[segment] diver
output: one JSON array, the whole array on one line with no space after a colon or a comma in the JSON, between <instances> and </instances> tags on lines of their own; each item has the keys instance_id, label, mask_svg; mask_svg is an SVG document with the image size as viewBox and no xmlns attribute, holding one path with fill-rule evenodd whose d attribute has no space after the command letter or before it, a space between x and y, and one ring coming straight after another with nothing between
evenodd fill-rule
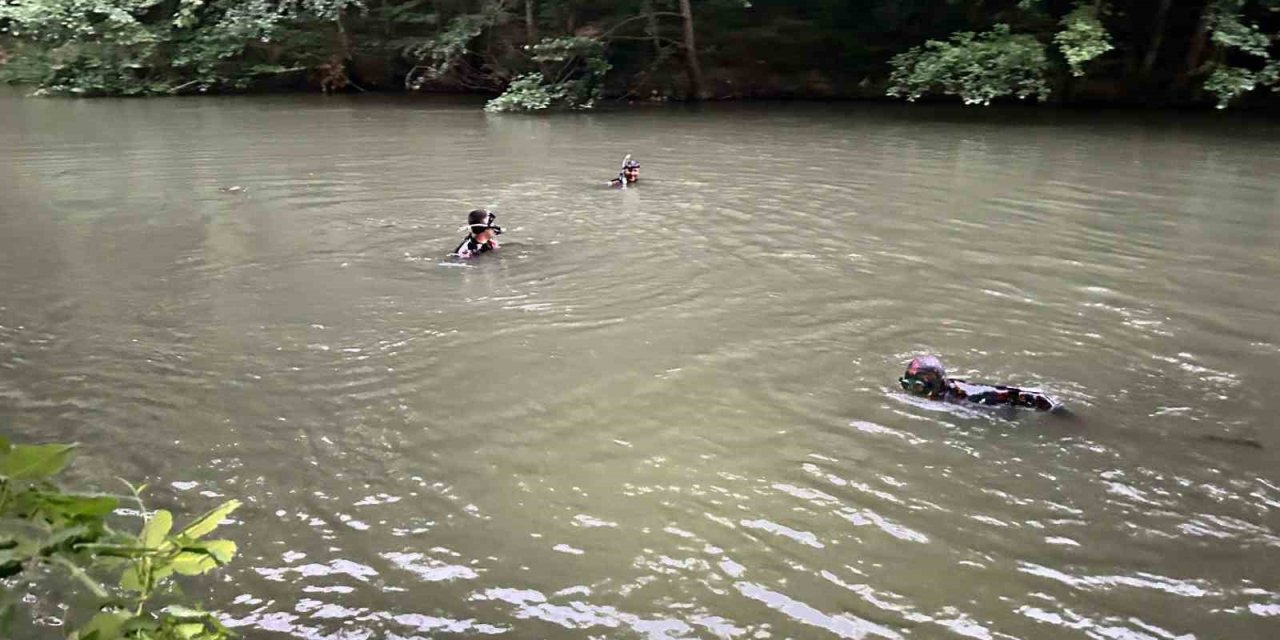
<instances>
[{"instance_id":1,"label":"diver","mask_svg":"<svg viewBox=\"0 0 1280 640\"><path fill-rule=\"evenodd\" d=\"M637 183L639 178L639 171L640 165L637 160L636 162L629 153L625 158L621 169L617 176L609 182L609 186L616 188L626 188Z\"/></svg>"},{"instance_id":2,"label":"diver","mask_svg":"<svg viewBox=\"0 0 1280 640\"><path fill-rule=\"evenodd\" d=\"M968 382L962 379L948 378L941 362L936 356L922 355L913 358L899 382L904 390L913 395L938 400L975 403L988 406L1004 405L1033 408L1038 411L1063 411L1062 405L1039 389L1026 389L1001 385L987 385Z\"/></svg>"},{"instance_id":3,"label":"diver","mask_svg":"<svg viewBox=\"0 0 1280 640\"><path fill-rule=\"evenodd\" d=\"M475 209L468 214L468 224L469 234L451 254L463 259L469 258L500 248L495 236L502 234L502 228L494 224L496 218L495 214L486 209Z\"/></svg>"}]
</instances>

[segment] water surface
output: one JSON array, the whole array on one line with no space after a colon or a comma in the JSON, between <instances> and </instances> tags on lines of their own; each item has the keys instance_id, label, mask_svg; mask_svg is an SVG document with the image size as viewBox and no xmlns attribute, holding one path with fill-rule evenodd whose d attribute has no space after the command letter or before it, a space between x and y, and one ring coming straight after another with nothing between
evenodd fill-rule
<instances>
[{"instance_id":1,"label":"water surface","mask_svg":"<svg viewBox=\"0 0 1280 640\"><path fill-rule=\"evenodd\" d=\"M0 427L21 439L83 442L79 481L112 489L115 475L152 483L152 504L194 514L232 496L247 502L227 531L242 551L233 566L188 588L250 638L640 637L645 638L1271 638L1280 627L1280 443L1271 406L1280 355L1280 124L1231 114L1179 115L800 105L651 109L540 117L486 115L471 103L372 98L204 98L161 100L28 100L0 97ZM958 376L1044 386L1074 409L1074 418L967 410L904 399L893 382L913 353L939 353ZM446 258L471 207L493 207L507 231L501 252L463 265ZM602 187L627 152L643 162L641 187L621 192Z\"/></svg>"}]
</instances>

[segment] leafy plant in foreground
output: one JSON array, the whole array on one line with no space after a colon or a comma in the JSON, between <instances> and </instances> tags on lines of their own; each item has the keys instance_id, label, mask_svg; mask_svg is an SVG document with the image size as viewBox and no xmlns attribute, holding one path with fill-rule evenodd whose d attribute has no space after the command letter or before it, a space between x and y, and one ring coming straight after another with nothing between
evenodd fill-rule
<instances>
[{"instance_id":1,"label":"leafy plant in foreground","mask_svg":"<svg viewBox=\"0 0 1280 640\"><path fill-rule=\"evenodd\" d=\"M75 446L62 444L14 445L0 436L0 578L13 578L41 567L72 577L91 593L96 603L95 614L67 636L72 640L222 640L233 635L210 613L182 605L159 606L154 601L171 586L174 575L197 576L230 562L237 550L234 541L205 539L240 504L237 500L228 501L175 532L172 513L163 509L148 513L138 496L142 488L132 490L145 522L136 534L114 528L106 520L119 506L118 496L64 491L52 481L71 462ZM12 618L14 603L0 603L0 636L8 636L3 622ZM112 583L103 583L102 576L114 578Z\"/></svg>"}]
</instances>

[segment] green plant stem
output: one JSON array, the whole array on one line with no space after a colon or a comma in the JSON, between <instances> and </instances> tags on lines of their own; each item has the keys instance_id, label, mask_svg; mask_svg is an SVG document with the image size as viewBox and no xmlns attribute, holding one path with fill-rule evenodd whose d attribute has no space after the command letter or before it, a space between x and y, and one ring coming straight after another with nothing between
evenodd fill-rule
<instances>
[{"instance_id":1,"label":"green plant stem","mask_svg":"<svg viewBox=\"0 0 1280 640\"><path fill-rule=\"evenodd\" d=\"M76 578L83 584L97 597L105 599L110 597L110 593L101 585L94 580L80 567L63 557L55 555L53 558L54 562L64 567Z\"/></svg>"}]
</instances>

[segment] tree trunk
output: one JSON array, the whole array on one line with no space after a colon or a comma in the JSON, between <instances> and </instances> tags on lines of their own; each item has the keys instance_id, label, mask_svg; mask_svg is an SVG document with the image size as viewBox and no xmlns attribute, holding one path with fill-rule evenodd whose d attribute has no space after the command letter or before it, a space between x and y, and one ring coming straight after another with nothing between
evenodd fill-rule
<instances>
[{"instance_id":1,"label":"tree trunk","mask_svg":"<svg viewBox=\"0 0 1280 640\"><path fill-rule=\"evenodd\" d=\"M1143 76L1149 80L1152 75L1157 57L1163 41L1166 20L1171 0L1161 0L1154 21L1154 28L1150 44L1143 61L1142 68Z\"/></svg>"},{"instance_id":2,"label":"tree trunk","mask_svg":"<svg viewBox=\"0 0 1280 640\"><path fill-rule=\"evenodd\" d=\"M662 46L659 34L659 27L656 15L654 9L653 0L645 0L643 4L643 9L647 18L647 26L648 34L652 39L655 57L660 57L662 53Z\"/></svg>"},{"instance_id":3,"label":"tree trunk","mask_svg":"<svg viewBox=\"0 0 1280 640\"><path fill-rule=\"evenodd\" d=\"M532 45L538 41L537 25L534 16L534 0L525 0L524 4L525 12L526 44Z\"/></svg>"},{"instance_id":4,"label":"tree trunk","mask_svg":"<svg viewBox=\"0 0 1280 640\"><path fill-rule=\"evenodd\" d=\"M1197 25L1196 31L1192 37L1188 50L1184 79L1188 80L1201 72L1201 68L1204 63L1205 53L1209 43L1209 28L1213 18L1213 6L1214 0L1207 0L1203 9Z\"/></svg>"},{"instance_id":5,"label":"tree trunk","mask_svg":"<svg viewBox=\"0 0 1280 640\"><path fill-rule=\"evenodd\" d=\"M983 0L976 0L970 7L967 15L970 26L976 30L986 22L982 19L982 13L984 2Z\"/></svg>"},{"instance_id":6,"label":"tree trunk","mask_svg":"<svg viewBox=\"0 0 1280 640\"><path fill-rule=\"evenodd\" d=\"M685 56L690 81L691 99L700 100L704 97L702 72L699 64L696 46L692 11L689 0L680 0L680 8L684 24L684 40Z\"/></svg>"},{"instance_id":7,"label":"tree trunk","mask_svg":"<svg viewBox=\"0 0 1280 640\"><path fill-rule=\"evenodd\" d=\"M344 23L345 8L339 10L335 20L336 31L339 53L344 61L351 58L351 39Z\"/></svg>"}]
</instances>

